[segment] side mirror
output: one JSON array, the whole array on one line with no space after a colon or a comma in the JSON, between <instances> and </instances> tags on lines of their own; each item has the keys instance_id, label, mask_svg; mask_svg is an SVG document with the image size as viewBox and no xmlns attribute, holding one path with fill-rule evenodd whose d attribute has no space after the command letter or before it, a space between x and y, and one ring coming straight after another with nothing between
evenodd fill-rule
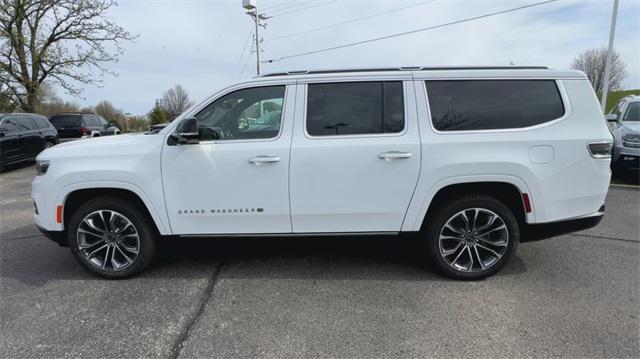
<instances>
[{"instance_id":1,"label":"side mirror","mask_svg":"<svg viewBox=\"0 0 640 359\"><path fill-rule=\"evenodd\" d=\"M196 118L185 118L178 126L176 132L169 136L169 145L199 144L199 136L197 120Z\"/></svg>"},{"instance_id":2,"label":"side mirror","mask_svg":"<svg viewBox=\"0 0 640 359\"><path fill-rule=\"evenodd\" d=\"M4 137L5 135L5 134L4 130L0 130L0 137Z\"/></svg>"},{"instance_id":3,"label":"side mirror","mask_svg":"<svg viewBox=\"0 0 640 359\"><path fill-rule=\"evenodd\" d=\"M612 113L608 114L606 114L605 117L608 122L617 122L618 120L617 115Z\"/></svg>"}]
</instances>

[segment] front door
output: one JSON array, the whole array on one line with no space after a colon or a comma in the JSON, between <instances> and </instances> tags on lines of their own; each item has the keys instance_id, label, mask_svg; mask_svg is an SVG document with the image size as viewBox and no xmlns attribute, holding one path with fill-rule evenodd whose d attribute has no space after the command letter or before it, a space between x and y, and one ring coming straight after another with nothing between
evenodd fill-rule
<instances>
[{"instance_id":1,"label":"front door","mask_svg":"<svg viewBox=\"0 0 640 359\"><path fill-rule=\"evenodd\" d=\"M199 144L173 145L164 145L162 158L162 172L166 205L173 233L185 235L273 233L291 233L288 173L295 85L280 85L236 89L218 98L198 111L195 116L198 120Z\"/></svg>"},{"instance_id":2,"label":"front door","mask_svg":"<svg viewBox=\"0 0 640 359\"><path fill-rule=\"evenodd\" d=\"M420 166L420 143L412 85L411 81L390 81L310 83L306 86L300 85L297 107L295 132L292 144L291 173L291 206L293 231L297 233L336 232L391 232L400 231L409 203L417 183Z\"/></svg>"},{"instance_id":3,"label":"front door","mask_svg":"<svg viewBox=\"0 0 640 359\"><path fill-rule=\"evenodd\" d=\"M26 149L24 148L23 141L20 129L14 121L10 118L5 118L0 123L0 132L2 132L2 137L0 137L0 154L2 162L11 162L19 160L22 158L26 157Z\"/></svg>"}]
</instances>

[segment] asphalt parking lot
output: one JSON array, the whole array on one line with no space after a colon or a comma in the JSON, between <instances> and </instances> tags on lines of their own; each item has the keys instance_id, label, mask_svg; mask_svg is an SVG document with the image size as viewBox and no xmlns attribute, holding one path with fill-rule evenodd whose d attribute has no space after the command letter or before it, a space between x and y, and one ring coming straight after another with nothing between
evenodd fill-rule
<instances>
[{"instance_id":1,"label":"asphalt parking lot","mask_svg":"<svg viewBox=\"0 0 640 359\"><path fill-rule=\"evenodd\" d=\"M343 357L347 358L402 357L518 357L541 356L600 357L640 357L640 194L636 179L618 181L609 190L605 220L595 229L538 242L521 244L513 261L500 274L480 282L460 282L443 279L430 271L421 260L418 247L413 241L394 239L313 239L189 240L163 243L158 261L142 275L129 280L109 281L93 277L76 264L69 251L43 238L33 226L30 183L35 170L29 165L0 174L0 356L4 358L49 357L182 357Z\"/></svg>"}]
</instances>

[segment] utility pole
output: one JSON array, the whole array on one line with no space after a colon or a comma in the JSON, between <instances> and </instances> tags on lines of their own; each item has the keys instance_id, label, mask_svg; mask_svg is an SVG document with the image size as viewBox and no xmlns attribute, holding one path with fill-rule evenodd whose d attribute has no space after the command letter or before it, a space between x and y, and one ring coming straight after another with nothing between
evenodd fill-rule
<instances>
[{"instance_id":1,"label":"utility pole","mask_svg":"<svg viewBox=\"0 0 640 359\"><path fill-rule=\"evenodd\" d=\"M604 78L604 83L602 96L601 101L601 106L603 113L606 111L606 105L608 92L610 71L613 51L613 46L615 34L615 29L616 25L619 0L614 0L610 32L609 37L608 49L606 59Z\"/></svg>"},{"instance_id":2,"label":"utility pole","mask_svg":"<svg viewBox=\"0 0 640 359\"><path fill-rule=\"evenodd\" d=\"M254 36L256 52L256 72L259 77L260 74L260 46L259 27L266 28L266 24L260 21L268 19L268 17L258 12L257 4L257 0L242 0L243 9L247 10L246 14L250 16L254 20L255 24L255 32Z\"/></svg>"}]
</instances>

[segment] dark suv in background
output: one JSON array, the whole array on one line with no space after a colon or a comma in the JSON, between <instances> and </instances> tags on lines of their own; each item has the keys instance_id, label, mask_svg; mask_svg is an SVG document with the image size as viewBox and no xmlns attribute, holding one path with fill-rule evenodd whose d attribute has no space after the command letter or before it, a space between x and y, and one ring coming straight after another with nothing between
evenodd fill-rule
<instances>
[{"instance_id":1,"label":"dark suv in background","mask_svg":"<svg viewBox=\"0 0 640 359\"><path fill-rule=\"evenodd\" d=\"M52 146L58 143L58 134L55 128L48 122L46 117L37 114L21 113L13 113L11 114L0 114L0 171L2 171L5 165L12 164L24 161L32 160L44 149Z\"/></svg>"},{"instance_id":2,"label":"dark suv in background","mask_svg":"<svg viewBox=\"0 0 640 359\"><path fill-rule=\"evenodd\" d=\"M49 118L49 122L56 128L61 139L73 139L89 137L95 137L119 134L120 130L114 124L107 121L100 115L89 113L59 113Z\"/></svg>"}]
</instances>

